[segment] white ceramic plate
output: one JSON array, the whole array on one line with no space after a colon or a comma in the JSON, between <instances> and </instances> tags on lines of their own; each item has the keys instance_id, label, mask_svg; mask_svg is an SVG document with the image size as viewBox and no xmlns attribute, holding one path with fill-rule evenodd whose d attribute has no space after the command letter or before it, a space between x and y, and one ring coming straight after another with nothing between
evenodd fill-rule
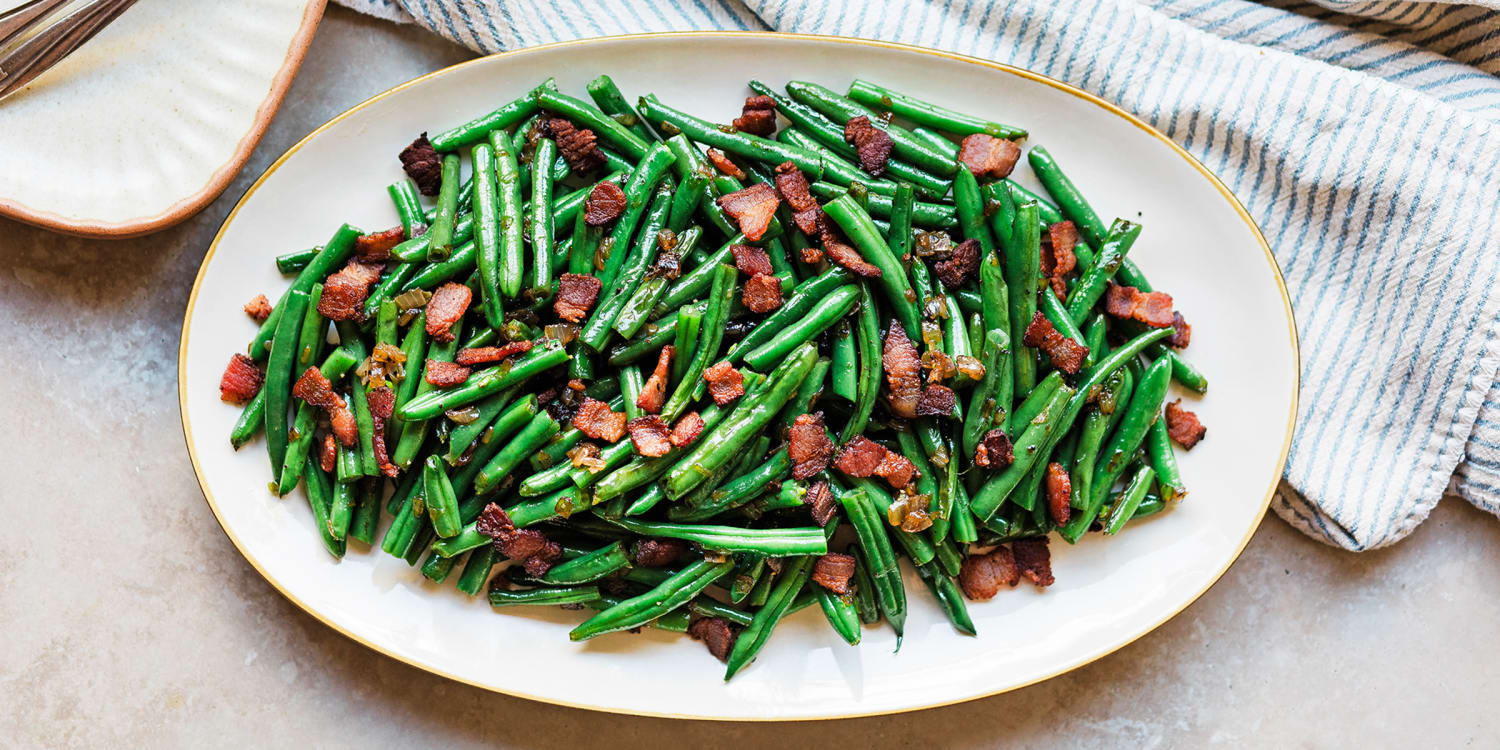
<instances>
[{"instance_id":1,"label":"white ceramic plate","mask_svg":"<svg viewBox=\"0 0 1500 750\"><path fill-rule=\"evenodd\" d=\"M124 237L156 231L191 216L217 196L241 168L275 112L302 59L326 0L236 0L232 2L184 2L143 0L67 58L0 104L0 214L62 232L101 237ZM0 9L19 4L0 0Z\"/></svg>"},{"instance_id":2,"label":"white ceramic plate","mask_svg":"<svg viewBox=\"0 0 1500 750\"><path fill-rule=\"evenodd\" d=\"M906 710L960 701L1029 684L1096 659L1143 635L1187 606L1221 576L1259 524L1286 457L1297 393L1298 361L1292 317L1279 273L1257 230L1236 201L1207 171L1153 130L1100 100L1033 74L918 48L792 35L695 33L592 40L531 49L465 63L416 80L352 109L299 143L247 192L206 257L188 307L180 354L180 395L187 442L206 496L228 535L256 568L282 592L329 625L383 653L464 682L539 700L635 714L748 720L840 717ZM961 109L1026 126L1066 166L1104 215L1139 216L1147 229L1132 254L1159 287L1170 291L1195 328L1190 356L1212 378L1209 398L1187 398L1209 428L1208 439L1181 461L1192 495L1178 507L1107 541L1095 535L1076 547L1054 542L1057 584L1043 593L1027 585L970 608L980 636L956 635L912 571L906 576L912 607L904 648L896 654L890 629L867 628L860 647L843 645L813 607L784 622L757 661L728 684L701 644L651 631L571 644L565 633L578 614L555 610L494 612L483 602L425 582L414 569L381 553L354 552L335 564L318 544L301 492L281 501L266 493L268 462L259 440L235 454L226 438L239 410L218 401L216 384L225 362L254 332L239 306L258 292L273 296L287 283L273 270L273 255L319 242L342 221L377 229L396 223L383 186L401 176L395 154L416 132L441 130L507 101L551 74L564 90L575 91L604 70L630 95L656 91L664 101L722 122L739 112L747 70L773 84L806 77L840 89L856 74Z\"/></svg>"}]
</instances>

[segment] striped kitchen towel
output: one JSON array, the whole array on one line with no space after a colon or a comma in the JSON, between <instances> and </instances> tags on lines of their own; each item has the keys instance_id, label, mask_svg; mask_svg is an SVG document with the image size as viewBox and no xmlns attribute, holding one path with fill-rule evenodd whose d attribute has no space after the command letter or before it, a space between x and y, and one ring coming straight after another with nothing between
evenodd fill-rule
<instances>
[{"instance_id":1,"label":"striped kitchen towel","mask_svg":"<svg viewBox=\"0 0 1500 750\"><path fill-rule=\"evenodd\" d=\"M1222 178L1256 217L1286 275L1303 345L1302 404L1284 483L1272 506L1286 521L1321 541L1358 551L1401 539L1425 518L1453 479L1457 491L1482 508L1500 514L1500 388L1496 387L1500 257L1500 127L1500 7L1414 2L1179 0L606 0L576 4L536 0L337 0L389 19L411 21L478 51L489 52L566 39L634 32L682 29L771 29L872 38L923 45L1018 65L1070 83L1121 105L1172 137Z\"/></svg>"}]
</instances>

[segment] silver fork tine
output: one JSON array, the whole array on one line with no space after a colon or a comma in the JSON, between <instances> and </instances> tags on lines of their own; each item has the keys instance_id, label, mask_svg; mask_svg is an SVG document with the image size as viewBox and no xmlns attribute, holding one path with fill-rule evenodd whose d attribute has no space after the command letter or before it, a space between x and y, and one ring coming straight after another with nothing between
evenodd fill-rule
<instances>
[{"instance_id":1,"label":"silver fork tine","mask_svg":"<svg viewBox=\"0 0 1500 750\"><path fill-rule=\"evenodd\" d=\"M101 0L71 14L17 46L0 60L0 100L13 93L50 68L92 37L134 4L138 0Z\"/></svg>"},{"instance_id":2,"label":"silver fork tine","mask_svg":"<svg viewBox=\"0 0 1500 750\"><path fill-rule=\"evenodd\" d=\"M59 8L73 0L31 0L15 8L0 14L0 48L42 21Z\"/></svg>"}]
</instances>

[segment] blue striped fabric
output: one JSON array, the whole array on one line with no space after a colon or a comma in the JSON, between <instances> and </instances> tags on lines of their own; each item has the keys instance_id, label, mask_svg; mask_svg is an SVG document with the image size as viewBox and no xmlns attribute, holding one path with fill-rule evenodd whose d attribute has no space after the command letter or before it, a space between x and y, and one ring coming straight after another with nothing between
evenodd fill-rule
<instances>
[{"instance_id":1,"label":"blue striped fabric","mask_svg":"<svg viewBox=\"0 0 1500 750\"><path fill-rule=\"evenodd\" d=\"M1272 507L1290 524L1322 541L1358 551L1401 539L1425 518L1453 479L1457 491L1481 507L1500 514L1500 348L1494 335L1500 310L1500 194L1492 180L1500 171L1500 20L1494 7L1409 2L1186 0L605 0L581 7L538 0L337 0L390 17L396 4L415 22L475 50L487 52L573 38L670 29L770 29L875 38L933 47L1019 65L1071 83L1131 110L1174 139L1225 180L1259 222L1285 272L1303 344L1302 406L1284 483Z\"/></svg>"}]
</instances>

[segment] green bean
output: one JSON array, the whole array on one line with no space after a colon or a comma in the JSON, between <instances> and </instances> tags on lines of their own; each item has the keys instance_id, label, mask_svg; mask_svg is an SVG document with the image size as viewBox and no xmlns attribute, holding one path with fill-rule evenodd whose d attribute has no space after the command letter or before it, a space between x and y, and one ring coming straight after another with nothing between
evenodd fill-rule
<instances>
[{"instance_id":1,"label":"green bean","mask_svg":"<svg viewBox=\"0 0 1500 750\"><path fill-rule=\"evenodd\" d=\"M1166 509L1166 502L1152 492L1148 492L1140 503L1135 512L1131 517L1131 521L1142 519L1159 513Z\"/></svg>"},{"instance_id":2,"label":"green bean","mask_svg":"<svg viewBox=\"0 0 1500 750\"><path fill-rule=\"evenodd\" d=\"M305 402L299 402L281 469L275 476L280 477L272 489L280 496L284 496L292 491L298 484L312 445L319 414L319 409ZM330 353L320 368L321 373L331 381L336 381L359 362L342 346Z\"/></svg>"},{"instance_id":3,"label":"green bean","mask_svg":"<svg viewBox=\"0 0 1500 750\"><path fill-rule=\"evenodd\" d=\"M317 246L303 250L294 251L277 256L275 262L278 271L283 274L290 274L298 272L307 266L314 257L322 250L322 246Z\"/></svg>"},{"instance_id":4,"label":"green bean","mask_svg":"<svg viewBox=\"0 0 1500 750\"><path fill-rule=\"evenodd\" d=\"M567 357L566 350L550 341L535 348L512 363L504 363L473 376L463 385L445 390L421 393L398 409L396 415L407 421L429 419L449 410L467 405L508 387L519 384L544 371L566 363Z\"/></svg>"},{"instance_id":5,"label":"green bean","mask_svg":"<svg viewBox=\"0 0 1500 750\"><path fill-rule=\"evenodd\" d=\"M1129 520L1134 518L1138 509L1152 485L1152 481L1156 478L1156 473L1150 465L1142 465L1132 477L1124 488L1116 495L1110 511L1103 525L1103 534L1113 535L1119 532Z\"/></svg>"},{"instance_id":6,"label":"green bean","mask_svg":"<svg viewBox=\"0 0 1500 750\"><path fill-rule=\"evenodd\" d=\"M879 319L874 297L868 283L861 282L860 307L855 329L859 355L860 371L854 409L840 436L840 441L844 442L863 431L873 410L881 384L883 368L882 355L883 348L879 330Z\"/></svg>"},{"instance_id":7,"label":"green bean","mask_svg":"<svg viewBox=\"0 0 1500 750\"><path fill-rule=\"evenodd\" d=\"M694 141L718 148L728 153L750 159L773 164L790 161L815 180L822 176L823 168L821 158L811 151L747 133L721 130L719 126L664 105L653 95L642 96L638 103L640 109L650 122L663 129L669 124Z\"/></svg>"},{"instance_id":8,"label":"green bean","mask_svg":"<svg viewBox=\"0 0 1500 750\"><path fill-rule=\"evenodd\" d=\"M263 387L267 392L264 409L266 442L273 473L280 471L284 462L288 440L287 414L292 385L298 373L294 372L299 335L309 297L307 293L295 288L281 305L283 315L274 335Z\"/></svg>"},{"instance_id":9,"label":"green bean","mask_svg":"<svg viewBox=\"0 0 1500 750\"><path fill-rule=\"evenodd\" d=\"M950 147L952 143L951 139L934 130L923 126L919 125L912 128L910 132L917 138L931 146L936 150L946 152Z\"/></svg>"},{"instance_id":10,"label":"green bean","mask_svg":"<svg viewBox=\"0 0 1500 750\"><path fill-rule=\"evenodd\" d=\"M356 450L358 473L364 476L377 476L379 470L374 450L374 422L368 403L368 387L361 378L354 377L349 386L349 400L356 419L358 437ZM369 355L359 337L359 330L354 324L342 320L338 325L343 348L351 351L351 356L362 361Z\"/></svg>"},{"instance_id":11,"label":"green bean","mask_svg":"<svg viewBox=\"0 0 1500 750\"><path fill-rule=\"evenodd\" d=\"M631 240L642 217L652 199L657 186L666 176L666 172L677 159L670 146L664 143L656 143L630 174L623 187L627 202L625 211L616 221L608 238L601 242L599 253L604 256L604 264L598 274L606 290L611 290L627 257Z\"/></svg>"},{"instance_id":12,"label":"green bean","mask_svg":"<svg viewBox=\"0 0 1500 750\"><path fill-rule=\"evenodd\" d=\"M965 237L979 241L982 257L986 257L995 251L995 241L986 225L985 200L976 178L968 168L962 167L957 170L954 180L954 197L957 220Z\"/></svg>"},{"instance_id":13,"label":"green bean","mask_svg":"<svg viewBox=\"0 0 1500 750\"><path fill-rule=\"evenodd\" d=\"M988 520L1022 480L1043 452L1043 445L1052 432L1059 427L1067 410L1066 403L1075 393L1073 388L1063 383L1057 387L1039 414L1027 423L1025 430L1013 444L1014 462L987 481L976 495L971 498L971 512L981 520ZM1029 509L1027 501L1034 502L1034 498L1018 498L1018 502Z\"/></svg>"},{"instance_id":14,"label":"green bean","mask_svg":"<svg viewBox=\"0 0 1500 750\"><path fill-rule=\"evenodd\" d=\"M853 593L837 594L821 586L814 587L818 601L827 621L834 631L850 645L859 645L862 634L861 616Z\"/></svg>"},{"instance_id":15,"label":"green bean","mask_svg":"<svg viewBox=\"0 0 1500 750\"><path fill-rule=\"evenodd\" d=\"M846 547L845 552L855 558L855 571L852 579L854 600L860 620L865 624L873 624L881 618L875 591L875 584L870 575L867 559L858 544L852 543Z\"/></svg>"},{"instance_id":16,"label":"green bean","mask_svg":"<svg viewBox=\"0 0 1500 750\"><path fill-rule=\"evenodd\" d=\"M406 370L396 387L395 409L398 409L415 395L422 381L421 372L421 365L425 360L428 342L425 326L425 311L420 311L413 320L401 344Z\"/></svg>"},{"instance_id":17,"label":"green bean","mask_svg":"<svg viewBox=\"0 0 1500 750\"><path fill-rule=\"evenodd\" d=\"M661 457L637 457L627 464L611 472L598 481L595 488L595 502L602 502L613 499L656 480L670 469L682 455L682 449L674 448ZM710 432L730 413L712 404L699 413L704 422L703 433ZM627 515L636 515L639 513L627 513Z\"/></svg>"},{"instance_id":18,"label":"green bean","mask_svg":"<svg viewBox=\"0 0 1500 750\"><path fill-rule=\"evenodd\" d=\"M1171 444L1164 419L1159 418L1151 424L1145 441L1150 464L1156 473L1162 499L1168 501L1180 499L1188 493Z\"/></svg>"},{"instance_id":19,"label":"green bean","mask_svg":"<svg viewBox=\"0 0 1500 750\"><path fill-rule=\"evenodd\" d=\"M825 204L824 209L846 234L867 261L881 269L880 283L895 314L908 336L914 340L922 340L918 313L915 303L915 295L901 261L894 256L877 228L872 224L868 215L850 196L846 195Z\"/></svg>"},{"instance_id":20,"label":"green bean","mask_svg":"<svg viewBox=\"0 0 1500 750\"><path fill-rule=\"evenodd\" d=\"M418 417L402 411L425 398L443 395L452 391L438 391L424 378L425 362L418 360L422 366L412 365L405 377L415 382L415 389L410 400L395 408L394 415L404 421L395 448L391 453L391 461L397 466L403 468L409 467L426 436L430 418L438 415L442 410L436 411L429 415ZM434 343L426 353L426 360L452 361L458 349L463 319L454 322L449 334L451 341Z\"/></svg>"},{"instance_id":21,"label":"green bean","mask_svg":"<svg viewBox=\"0 0 1500 750\"><path fill-rule=\"evenodd\" d=\"M477 596L482 589L496 561L496 552L492 545L486 545L475 550L468 557L457 581L458 590L469 596Z\"/></svg>"},{"instance_id":22,"label":"green bean","mask_svg":"<svg viewBox=\"0 0 1500 750\"><path fill-rule=\"evenodd\" d=\"M427 239L427 250L426 259L429 263L444 260L451 255L454 242L454 225L458 210L457 201L458 197L461 162L458 154L451 153L443 156L442 163L442 180L437 202L437 211L436 216L426 235Z\"/></svg>"},{"instance_id":23,"label":"green bean","mask_svg":"<svg viewBox=\"0 0 1500 750\"><path fill-rule=\"evenodd\" d=\"M659 140L630 105L609 75L602 74L586 85L588 92L600 110L626 127L637 136L647 142Z\"/></svg>"},{"instance_id":24,"label":"green bean","mask_svg":"<svg viewBox=\"0 0 1500 750\"><path fill-rule=\"evenodd\" d=\"M1110 229L1093 264L1088 267L1076 283L1067 300L1067 312L1075 324L1081 324L1093 309L1124 260L1126 254L1141 232L1141 225L1123 220L1116 220Z\"/></svg>"},{"instance_id":25,"label":"green bean","mask_svg":"<svg viewBox=\"0 0 1500 750\"><path fill-rule=\"evenodd\" d=\"M848 88L848 97L867 106L883 109L927 127L954 133L960 136L981 133L1004 139L1019 139L1027 137L1027 131L1017 127L989 121L932 104L861 79L856 79Z\"/></svg>"},{"instance_id":26,"label":"green bean","mask_svg":"<svg viewBox=\"0 0 1500 750\"><path fill-rule=\"evenodd\" d=\"M930 535L936 544L947 537L950 530L952 510L951 504L946 503L951 497L945 497L939 492L935 472L926 454L908 425L894 425L901 454L915 465L919 474L914 481L916 482L917 499L927 497L927 510L932 520Z\"/></svg>"},{"instance_id":27,"label":"green bean","mask_svg":"<svg viewBox=\"0 0 1500 750\"><path fill-rule=\"evenodd\" d=\"M935 569L932 564L917 566L920 577L937 600L955 629L967 635L976 635L976 629L967 609L962 593L953 579L940 570Z\"/></svg>"},{"instance_id":28,"label":"green bean","mask_svg":"<svg viewBox=\"0 0 1500 750\"><path fill-rule=\"evenodd\" d=\"M480 470L475 486L480 493L485 493L497 485L499 481L520 465L521 462L541 448L543 444L560 430L560 425L547 412L541 412L534 415L523 430L507 444Z\"/></svg>"},{"instance_id":29,"label":"green bean","mask_svg":"<svg viewBox=\"0 0 1500 750\"><path fill-rule=\"evenodd\" d=\"M525 267L523 239L525 207L522 197L522 180L516 151L504 138L504 132L491 133L491 144L494 150L495 186L497 201L496 219L498 240L496 274L497 292L504 298L514 298L520 294ZM492 327L500 325L491 321Z\"/></svg>"},{"instance_id":30,"label":"green bean","mask_svg":"<svg viewBox=\"0 0 1500 750\"><path fill-rule=\"evenodd\" d=\"M801 319L779 332L771 339L747 354L744 360L751 366L762 370L783 359L787 353L826 330L853 310L859 299L858 287L845 284L816 304Z\"/></svg>"},{"instance_id":31,"label":"green bean","mask_svg":"<svg viewBox=\"0 0 1500 750\"><path fill-rule=\"evenodd\" d=\"M420 203L420 197L416 188L410 179L404 179L388 185L387 192L397 212L403 231L404 239L410 239L424 233L427 227L426 217Z\"/></svg>"},{"instance_id":32,"label":"green bean","mask_svg":"<svg viewBox=\"0 0 1500 750\"><path fill-rule=\"evenodd\" d=\"M953 207L935 203L915 202L909 215L909 220L912 224L933 229L948 229L958 225L959 220ZM865 207L871 216L889 219L893 216L894 197L871 193L866 198ZM814 196L825 200L834 198L849 191L846 187L820 181L811 184L811 191Z\"/></svg>"},{"instance_id":33,"label":"green bean","mask_svg":"<svg viewBox=\"0 0 1500 750\"><path fill-rule=\"evenodd\" d=\"M1074 222L1083 240L1093 248L1101 248L1106 238L1106 230L1102 220L1071 180L1061 169L1048 150L1038 144L1029 148L1028 161L1045 189L1057 203L1063 215Z\"/></svg>"},{"instance_id":34,"label":"green bean","mask_svg":"<svg viewBox=\"0 0 1500 750\"><path fill-rule=\"evenodd\" d=\"M831 293L850 283L855 278L848 270L834 265L828 270L797 285L780 307L754 328L730 351L728 358L731 363L737 363L743 360L744 356L771 339L804 316Z\"/></svg>"},{"instance_id":35,"label":"green bean","mask_svg":"<svg viewBox=\"0 0 1500 750\"><path fill-rule=\"evenodd\" d=\"M440 460L437 456L429 456L424 463L423 472L424 489L423 493L434 529L440 537L447 538L457 535L463 526L459 520L457 500L453 488Z\"/></svg>"},{"instance_id":36,"label":"green bean","mask_svg":"<svg viewBox=\"0 0 1500 750\"><path fill-rule=\"evenodd\" d=\"M1095 466L1098 451L1103 442L1109 422L1109 414L1094 408L1085 413L1083 424L1078 434L1078 443L1075 453L1075 459L1070 475L1071 496L1070 505L1077 510L1085 506L1091 493L1090 483Z\"/></svg>"},{"instance_id":37,"label":"green bean","mask_svg":"<svg viewBox=\"0 0 1500 750\"><path fill-rule=\"evenodd\" d=\"M315 458L308 457L304 468L305 488L315 527L326 550L336 558L342 558L346 548L345 542L333 536L328 522L333 490L328 479Z\"/></svg>"},{"instance_id":38,"label":"green bean","mask_svg":"<svg viewBox=\"0 0 1500 750\"><path fill-rule=\"evenodd\" d=\"M496 150L490 143L482 142L474 145L471 156L476 187L472 197L472 214L475 225L473 244L461 248L445 262L431 267L458 263L461 258L471 254L479 272L481 307L490 326L495 327L503 325L503 308L500 287L500 220L497 193ZM445 280L463 272L456 267L453 275L443 274Z\"/></svg>"},{"instance_id":39,"label":"green bean","mask_svg":"<svg viewBox=\"0 0 1500 750\"><path fill-rule=\"evenodd\" d=\"M617 605L597 614L572 630L569 635L571 640L580 641L610 632L635 628L676 609L691 600L716 580L732 569L732 562L716 562L701 560L687 566L650 591L624 601Z\"/></svg>"},{"instance_id":40,"label":"green bean","mask_svg":"<svg viewBox=\"0 0 1500 750\"><path fill-rule=\"evenodd\" d=\"M231 431L230 440L233 449L237 450L252 439L263 428L265 421L265 405L266 389L262 388L243 409Z\"/></svg>"},{"instance_id":41,"label":"green bean","mask_svg":"<svg viewBox=\"0 0 1500 750\"><path fill-rule=\"evenodd\" d=\"M966 488L959 480L959 473L956 466L949 465L944 477L944 484L940 486L940 491L950 495L951 499L948 503L953 507L950 535L953 541L959 543L975 543L978 539L976 520L970 508L970 500Z\"/></svg>"},{"instance_id":42,"label":"green bean","mask_svg":"<svg viewBox=\"0 0 1500 750\"><path fill-rule=\"evenodd\" d=\"M360 483L358 497L352 522L347 533L347 537L359 541L368 546L373 544L380 517L380 497L383 483L377 478L368 478Z\"/></svg>"},{"instance_id":43,"label":"green bean","mask_svg":"<svg viewBox=\"0 0 1500 750\"><path fill-rule=\"evenodd\" d=\"M273 308L270 316L263 322L247 348L247 353L253 360L260 361L268 355L275 332L294 292L308 293L313 285L321 282L339 267L355 252L355 242L362 232L356 228L344 223L334 234L319 253L306 265ZM300 307L292 316L294 322L300 323L302 311Z\"/></svg>"},{"instance_id":44,"label":"green bean","mask_svg":"<svg viewBox=\"0 0 1500 750\"><path fill-rule=\"evenodd\" d=\"M932 560L937 555L934 547L924 532L908 532L899 527L888 527L889 533L896 539L908 556L912 558L915 564L924 564ZM855 487L862 490L879 515L889 518L889 512L895 501L882 486L868 479L853 479Z\"/></svg>"},{"instance_id":45,"label":"green bean","mask_svg":"<svg viewBox=\"0 0 1500 750\"><path fill-rule=\"evenodd\" d=\"M777 140L787 145L806 149L818 154L822 160L824 170L823 179L842 188L851 188L856 184L861 185L871 193L887 196L895 195L897 183L891 180L873 177L846 159L845 155L836 152L797 128L786 128L776 135ZM938 178L922 173L927 179L923 181L924 195L939 195L946 190L946 185Z\"/></svg>"},{"instance_id":46,"label":"green bean","mask_svg":"<svg viewBox=\"0 0 1500 750\"><path fill-rule=\"evenodd\" d=\"M1028 392L1035 383L1037 356L1035 349L1020 345L1026 328L1031 323L1037 308L1036 298L1039 276L1039 232L1035 220L1035 205L1030 203L1016 207L1016 219L1011 242L1004 247L1005 276L1007 287L1011 340L1017 349L1012 359L1015 372L1014 384L1017 392Z\"/></svg>"},{"instance_id":47,"label":"green bean","mask_svg":"<svg viewBox=\"0 0 1500 750\"><path fill-rule=\"evenodd\" d=\"M818 111L836 123L842 123L859 116L868 116L871 125L886 132L891 138L894 155L924 170L940 176L953 176L956 171L955 162L958 149L953 144L948 152L940 151L899 126L887 124L879 115L863 106L820 85L806 82L794 81L787 84L786 89L794 99Z\"/></svg>"},{"instance_id":48,"label":"green bean","mask_svg":"<svg viewBox=\"0 0 1500 750\"><path fill-rule=\"evenodd\" d=\"M328 526L330 535L335 539L342 541L346 540L353 513L355 487L355 483L339 481L332 486L333 492L329 512Z\"/></svg>"},{"instance_id":49,"label":"green bean","mask_svg":"<svg viewBox=\"0 0 1500 750\"><path fill-rule=\"evenodd\" d=\"M1010 417L1007 423L1007 432L1013 435L1019 433L1043 411L1056 391L1063 383L1062 373L1053 371L1034 387Z\"/></svg>"},{"instance_id":50,"label":"green bean","mask_svg":"<svg viewBox=\"0 0 1500 750\"><path fill-rule=\"evenodd\" d=\"M449 151L485 139L492 131L508 129L535 114L538 110L533 90L519 98L483 116L439 134L430 139L432 145L438 152ZM553 80L549 78L538 85L537 90L556 86Z\"/></svg>"},{"instance_id":51,"label":"green bean","mask_svg":"<svg viewBox=\"0 0 1500 750\"><path fill-rule=\"evenodd\" d=\"M298 375L306 368L312 366L322 355L322 349L326 343L328 320L316 309L321 300L323 284L315 284L310 291L297 336L296 352L293 372Z\"/></svg>"},{"instance_id":52,"label":"green bean","mask_svg":"<svg viewBox=\"0 0 1500 750\"><path fill-rule=\"evenodd\" d=\"M552 281L552 263L555 228L552 212L553 192L553 176L540 170L533 172L529 209L534 278L531 286L538 288L549 287ZM554 140L542 138L535 143L534 162L546 163L555 157L556 147Z\"/></svg>"},{"instance_id":53,"label":"green bean","mask_svg":"<svg viewBox=\"0 0 1500 750\"><path fill-rule=\"evenodd\" d=\"M722 341L723 332L734 297L737 270L732 266L720 264L715 267L709 299L709 304L699 329L699 342L692 353L691 361L660 413L664 420L673 421L680 415L692 397L693 390L710 362L716 357ZM677 357L687 357L689 352L678 350Z\"/></svg>"},{"instance_id":54,"label":"green bean","mask_svg":"<svg viewBox=\"0 0 1500 750\"><path fill-rule=\"evenodd\" d=\"M885 522L862 488L844 492L835 489L835 494L855 530L860 549L869 565L868 572L873 582L880 608L900 639L903 633L906 616L906 599L900 571L890 540L884 529Z\"/></svg>"},{"instance_id":55,"label":"green bean","mask_svg":"<svg viewBox=\"0 0 1500 750\"><path fill-rule=\"evenodd\" d=\"M786 450L782 449L775 452L762 464L711 492L707 501L697 506L681 505L674 506L667 514L672 521L701 521L748 502L770 485L780 481L791 470L791 463ZM762 454L756 451L745 453L752 458Z\"/></svg>"},{"instance_id":56,"label":"green bean","mask_svg":"<svg viewBox=\"0 0 1500 750\"><path fill-rule=\"evenodd\" d=\"M617 541L590 553L559 564L551 568L540 578L541 582L550 585L575 585L597 580L629 566L632 562L621 542Z\"/></svg>"},{"instance_id":57,"label":"green bean","mask_svg":"<svg viewBox=\"0 0 1500 750\"><path fill-rule=\"evenodd\" d=\"M842 321L837 327L833 336L831 369L833 376L832 390L833 394L850 402L854 402L857 396L859 370L854 330L847 321Z\"/></svg>"},{"instance_id":58,"label":"green bean","mask_svg":"<svg viewBox=\"0 0 1500 750\"><path fill-rule=\"evenodd\" d=\"M750 624L738 636L726 661L725 681L729 679L751 661L765 644L775 626L789 611L794 600L808 582L813 562L809 556L796 557L785 565L771 590L764 606L756 612Z\"/></svg>"},{"instance_id":59,"label":"green bean","mask_svg":"<svg viewBox=\"0 0 1500 750\"><path fill-rule=\"evenodd\" d=\"M988 431L996 427L1009 427L1010 381L1014 374L1008 363L1009 349L1009 337L1003 329L996 328L986 331L982 359L986 374L977 387L971 392L962 430L961 444L964 455L972 459L981 440Z\"/></svg>"},{"instance_id":60,"label":"green bean","mask_svg":"<svg viewBox=\"0 0 1500 750\"><path fill-rule=\"evenodd\" d=\"M488 593L490 605L495 608L520 605L547 606L577 604L586 604L599 598L601 594L596 586L561 587L537 588L522 590L509 590L492 585Z\"/></svg>"},{"instance_id":61,"label":"green bean","mask_svg":"<svg viewBox=\"0 0 1500 750\"><path fill-rule=\"evenodd\" d=\"M642 161L650 147L647 140L587 102L549 89L539 89L533 93L537 103L543 109L557 113L569 119L580 127L593 130L602 140L620 150L626 157Z\"/></svg>"},{"instance_id":62,"label":"green bean","mask_svg":"<svg viewBox=\"0 0 1500 750\"><path fill-rule=\"evenodd\" d=\"M607 280L590 316L579 333L579 340L596 352L603 350L616 319L644 280L647 272L656 257L659 246L657 237L664 227L671 200L671 189L663 183L655 191L641 226L641 230L627 255L620 246L615 246L611 260L618 256L623 260L615 269L613 276Z\"/></svg>"}]
</instances>

